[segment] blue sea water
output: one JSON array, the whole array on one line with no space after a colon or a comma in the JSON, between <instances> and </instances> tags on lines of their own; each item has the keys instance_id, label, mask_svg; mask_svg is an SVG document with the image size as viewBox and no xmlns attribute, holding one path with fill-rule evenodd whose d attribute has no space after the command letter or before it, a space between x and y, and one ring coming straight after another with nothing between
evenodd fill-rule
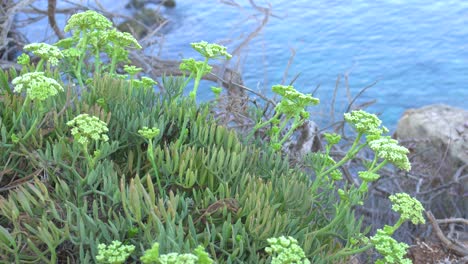
<instances>
[{"instance_id":1,"label":"blue sea water","mask_svg":"<svg viewBox=\"0 0 468 264\"><path fill-rule=\"evenodd\" d=\"M269 0L273 15L259 35L242 50L241 56L230 63L240 68L247 86L269 94L270 86L281 82L293 49L295 53L294 59L288 70L287 84L299 73L293 85L300 91L309 93L319 86L316 96L321 99L321 106L310 110L324 112L329 110L337 80L340 75L335 111L344 111L350 96L354 96L363 88L373 83L378 82L361 96L357 104L376 99L376 103L367 108L370 112L381 113L381 118L388 127L394 128L401 114L407 109L437 103L443 103L462 108L468 109L468 1L455 0L433 1L414 0L410 1L396 0L363 1L311 0ZM225 44L231 52L241 41L260 24L263 16L251 6L247 0L202 1L194 0L176 0L176 8L163 10L170 22L159 53L166 58L184 58L196 55L188 43L203 40ZM116 1L102 0L103 4L112 12L121 12L126 1ZM210 98L210 89L201 89L201 98ZM258 0L258 6L268 7L267 2ZM345 75L347 79L350 95L346 92ZM226 3L238 3L238 7Z\"/></svg>"},{"instance_id":2,"label":"blue sea water","mask_svg":"<svg viewBox=\"0 0 468 264\"><path fill-rule=\"evenodd\" d=\"M381 117L389 127L394 127L405 109L437 103L443 103L462 108L468 109L468 1L451 0L441 1L414 0L410 1L368 0L349 1L271 0L272 13L279 17L272 17L260 35L252 41L244 52L241 67L245 83L250 87L269 89L270 86L281 82L293 48L297 52L288 73L287 84L297 74L301 74L294 84L297 89L306 92L311 92L316 86L320 85L317 95L322 101L322 105L329 106L336 84L337 77L341 75L336 110L343 110L348 100L344 83L344 75L348 77L349 88L352 96L357 94L361 89L377 81L375 85L362 95L359 102L378 100L368 110L377 113L382 113ZM171 56L191 56L195 54L188 48L188 43L201 40L224 43L228 40L247 35L261 22L262 16L244 0L237 1L243 9L228 6L217 1L178 0L176 9L166 11L175 24L165 39L162 53ZM235 41L227 46L232 50L239 42ZM255 1L259 6L268 6L262 1Z\"/></svg>"}]
</instances>

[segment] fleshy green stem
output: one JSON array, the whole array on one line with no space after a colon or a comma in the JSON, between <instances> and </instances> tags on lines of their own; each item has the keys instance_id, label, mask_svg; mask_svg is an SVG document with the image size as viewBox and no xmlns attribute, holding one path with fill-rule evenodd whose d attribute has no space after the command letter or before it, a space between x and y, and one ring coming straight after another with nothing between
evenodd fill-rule
<instances>
[{"instance_id":1,"label":"fleshy green stem","mask_svg":"<svg viewBox=\"0 0 468 264\"><path fill-rule=\"evenodd\" d=\"M388 160L385 160L383 161L378 165L374 168L370 167L373 168L369 171L373 173L374 173L378 171L388 163Z\"/></svg>"},{"instance_id":2,"label":"fleshy green stem","mask_svg":"<svg viewBox=\"0 0 468 264\"><path fill-rule=\"evenodd\" d=\"M84 88L84 84L82 79L82 75L81 72L83 63L86 56L87 41L88 37L86 33L87 32L83 32L83 37L81 41L82 41L82 48L81 46L79 61L77 67L75 71L75 74L81 87Z\"/></svg>"},{"instance_id":3,"label":"fleshy green stem","mask_svg":"<svg viewBox=\"0 0 468 264\"><path fill-rule=\"evenodd\" d=\"M17 125L18 121L20 121L20 120L25 108L29 101L29 98L27 94L25 98L25 99L20 110L20 111L13 122L12 127L9 132L8 134L10 137L14 130Z\"/></svg>"},{"instance_id":4,"label":"fleshy green stem","mask_svg":"<svg viewBox=\"0 0 468 264\"><path fill-rule=\"evenodd\" d=\"M358 145L363 134L361 133L359 133L355 140L353 144L343 159L342 159L324 172L320 173L319 177L327 174L339 167L341 166L351 159L363 148L368 144L366 143L359 145Z\"/></svg>"},{"instance_id":5,"label":"fleshy green stem","mask_svg":"<svg viewBox=\"0 0 468 264\"><path fill-rule=\"evenodd\" d=\"M94 60L95 66L95 74L96 76L100 76L100 62L101 64L100 57L100 53L99 49L96 48L95 55L95 62Z\"/></svg>"},{"instance_id":6,"label":"fleshy green stem","mask_svg":"<svg viewBox=\"0 0 468 264\"><path fill-rule=\"evenodd\" d=\"M94 161L92 157L90 155L88 151L88 146L89 145L85 144L83 146L82 144L83 151L86 159L90 167L90 168L94 168Z\"/></svg>"},{"instance_id":7,"label":"fleshy green stem","mask_svg":"<svg viewBox=\"0 0 468 264\"><path fill-rule=\"evenodd\" d=\"M149 140L148 149L147 151L148 157L150 161L156 176L157 183L160 194L162 196L164 195L164 191L162 187L158 171L158 167L156 165L154 158L154 151L153 147L152 140Z\"/></svg>"},{"instance_id":8,"label":"fleshy green stem","mask_svg":"<svg viewBox=\"0 0 468 264\"><path fill-rule=\"evenodd\" d=\"M117 62L117 50L114 46L113 55L112 53L111 67L109 72L110 74L114 74L115 72L115 70Z\"/></svg>"},{"instance_id":9,"label":"fleshy green stem","mask_svg":"<svg viewBox=\"0 0 468 264\"><path fill-rule=\"evenodd\" d=\"M297 117L296 117L294 122L291 128L286 134L283 138L279 143L282 145L286 140L290 138L290 137L296 129L297 127L301 126L304 122L304 120L300 120L300 118L297 122Z\"/></svg>"},{"instance_id":10,"label":"fleshy green stem","mask_svg":"<svg viewBox=\"0 0 468 264\"><path fill-rule=\"evenodd\" d=\"M335 254L330 257L330 260L335 259L342 259L347 256L350 256L365 252L375 246L371 243L368 243L368 244L361 248L356 249L352 250L342 250Z\"/></svg>"},{"instance_id":11,"label":"fleshy green stem","mask_svg":"<svg viewBox=\"0 0 468 264\"><path fill-rule=\"evenodd\" d=\"M36 66L36 70L34 71L38 72L41 71L42 65L43 67L44 59L40 59L37 65Z\"/></svg>"},{"instance_id":12,"label":"fleshy green stem","mask_svg":"<svg viewBox=\"0 0 468 264\"><path fill-rule=\"evenodd\" d=\"M262 123L257 123L259 124L255 125L251 132L249 134L247 138L247 141L251 141L250 140L255 133L255 132L261 128L262 128L271 123L278 118L281 113L279 112L277 112L272 118Z\"/></svg>"},{"instance_id":13,"label":"fleshy green stem","mask_svg":"<svg viewBox=\"0 0 468 264\"><path fill-rule=\"evenodd\" d=\"M196 77L194 81L194 87L192 91L191 93L190 91L190 97L195 100L196 100L196 96L200 81L203 76L205 71L208 64L208 58L205 58L203 65L201 69L197 69Z\"/></svg>"}]
</instances>

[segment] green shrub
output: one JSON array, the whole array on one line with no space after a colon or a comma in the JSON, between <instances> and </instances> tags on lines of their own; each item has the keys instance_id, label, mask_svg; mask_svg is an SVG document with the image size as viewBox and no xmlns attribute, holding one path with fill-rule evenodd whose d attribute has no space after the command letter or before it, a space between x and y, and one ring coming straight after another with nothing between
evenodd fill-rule
<instances>
[{"instance_id":1,"label":"green shrub","mask_svg":"<svg viewBox=\"0 0 468 264\"><path fill-rule=\"evenodd\" d=\"M118 75L116 69L128 61L128 48L139 48L139 44L131 36L115 31L108 20L92 10L71 17L66 29L72 31L72 36L57 43L58 50L49 46L34 45L28 50L41 59L37 65L31 65L25 54L19 58L24 65L22 73L0 71L0 186L4 186L0 198L0 261L8 263L74 261L80 263L137 261L148 254L178 259L190 255L204 260L212 259L217 263L267 263L278 260L269 249L269 238L289 236L312 263L336 263L370 248L380 240L365 240L366 229L354 215L353 208L365 199L367 183L376 180L380 168L390 162L404 169L409 166L404 150L382 134L386 132L374 115L358 112L349 113L345 119L358 130L358 137L344 159L335 162L330 156L330 146L339 142L339 136L330 134L325 135L329 143L325 153L312 153L307 162L314 175L313 180L304 170L290 166L288 159L279 151L284 141L279 139L280 131L289 136L307 117L305 106L318 103L316 99L298 92L291 87L275 87L284 97L277 111L285 114L281 120L279 114L269 121L260 121L253 131L273 123L271 144L253 144L235 132L216 124L207 105L197 105L195 100L199 81L209 70L208 59L230 56L222 46L202 42L191 45L206 58L201 62L185 60L180 69L191 72L187 79L167 79L163 83L166 93L156 93L153 88L155 81L146 77L136 79L139 69L128 65L123 68L129 75ZM376 152L374 161L361 176L363 183L360 187L345 185L337 191L336 182L341 179L340 166L367 145ZM110 250L106 247L115 241L129 246L118 259L111 259L117 246ZM192 77L196 82L189 97L180 96ZM403 222L408 220L402 204L396 210L403 211ZM292 120L293 126L288 131L287 124ZM45 81L54 85L44 87ZM25 80L26 76L38 78Z\"/></svg>"}]
</instances>

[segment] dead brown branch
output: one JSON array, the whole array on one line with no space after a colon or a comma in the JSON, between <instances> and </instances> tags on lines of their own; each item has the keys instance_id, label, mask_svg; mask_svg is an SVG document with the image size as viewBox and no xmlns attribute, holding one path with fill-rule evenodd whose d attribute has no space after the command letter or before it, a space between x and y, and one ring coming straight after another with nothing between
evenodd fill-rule
<instances>
[{"instance_id":1,"label":"dead brown branch","mask_svg":"<svg viewBox=\"0 0 468 264\"><path fill-rule=\"evenodd\" d=\"M462 256L463 257L468 256L468 248L458 241L456 240L447 238L443 233L438 223L438 222L430 211L427 211L426 214L433 227L436 234L436 235L447 248L451 250L458 255Z\"/></svg>"},{"instance_id":2,"label":"dead brown branch","mask_svg":"<svg viewBox=\"0 0 468 264\"><path fill-rule=\"evenodd\" d=\"M12 29L13 24L13 20L16 14L22 10L22 9L31 4L35 0L23 0L16 3L12 1L6 1L6 3L3 3L4 7L2 7L2 13L0 13L0 52L7 49L8 45L13 41L8 35Z\"/></svg>"},{"instance_id":3,"label":"dead brown branch","mask_svg":"<svg viewBox=\"0 0 468 264\"><path fill-rule=\"evenodd\" d=\"M64 37L64 36L61 30L58 28L57 23L55 18L56 6L56 0L48 0L48 8L47 12L49 24L59 39L63 39Z\"/></svg>"}]
</instances>

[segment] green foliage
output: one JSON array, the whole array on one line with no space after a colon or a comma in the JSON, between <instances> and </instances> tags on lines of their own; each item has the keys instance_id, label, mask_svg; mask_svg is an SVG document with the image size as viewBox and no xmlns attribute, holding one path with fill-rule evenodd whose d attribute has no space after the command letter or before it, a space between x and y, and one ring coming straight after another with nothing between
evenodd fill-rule
<instances>
[{"instance_id":1,"label":"green foliage","mask_svg":"<svg viewBox=\"0 0 468 264\"><path fill-rule=\"evenodd\" d=\"M147 250L143 256L139 259L145 264L152 264L150 263L161 264L209 264L213 263L213 261L203 247L199 246L194 250L194 254L190 253L186 254L170 253L163 255L159 255L159 245L156 241L153 245L151 249Z\"/></svg>"},{"instance_id":2,"label":"green foliage","mask_svg":"<svg viewBox=\"0 0 468 264\"><path fill-rule=\"evenodd\" d=\"M135 249L135 246L131 245L124 245L119 241L113 241L111 245L99 244L98 247L98 254L95 259L100 263L107 264L123 264L126 260Z\"/></svg>"},{"instance_id":3,"label":"green foliage","mask_svg":"<svg viewBox=\"0 0 468 264\"><path fill-rule=\"evenodd\" d=\"M59 260L82 263L117 263L142 261L146 263L180 263L187 260L196 263L279 263L284 259L306 263L334 263L375 246L380 251L380 241L387 241L376 236L370 241L365 239L366 229L354 214L354 206L361 204L367 192L367 183L377 180L379 169L389 162L408 170L406 151L384 135L386 130L374 116L363 112L353 112L344 117L359 133L343 160L335 161L330 155L331 147L342 139L336 134L325 134L328 144L324 153L312 153L307 160L307 165L314 174L312 182L305 170L290 166L288 159L279 150L284 141L278 137L286 129L285 138L309 118L304 108L318 103L318 99L300 93L289 86L275 86L274 90L283 96L273 119L255 125L254 131L273 123L270 145L253 144L234 131L216 124L207 105L197 105L194 99L201 77L210 71L208 59L231 58L224 47L204 42L191 44L205 59L204 63L186 59L180 68L190 71L188 78L162 78L165 93L156 93L152 88L156 82L148 77L134 79L140 69L128 65L124 68L128 75L116 75L117 63L128 62L128 48L141 48L131 35L116 31L105 17L92 10L71 17L65 29L73 34L56 44L63 57L52 46L34 45L29 48L32 53L48 63L31 65L26 54L20 58L24 68L21 73L0 71L0 236L0 261L7 263L55 263ZM338 191L335 183L343 178L339 167L351 159L365 146L375 151L375 158L366 171L358 173L363 182L360 187L343 183ZM409 214L408 210L423 211L419 203L397 194L394 209L403 216L395 225L384 230L389 237L404 221L423 222L417 215ZM182 92L191 78L196 82L189 98L183 97ZM62 86L62 76L70 77L71 83Z\"/></svg>"},{"instance_id":4,"label":"green foliage","mask_svg":"<svg viewBox=\"0 0 468 264\"><path fill-rule=\"evenodd\" d=\"M309 260L305 258L305 254L300 246L297 245L297 240L292 237L284 237L284 236L277 238L271 238L266 241L271 245L264 250L273 256L271 264L295 263L300 264L310 264Z\"/></svg>"},{"instance_id":5,"label":"green foliage","mask_svg":"<svg viewBox=\"0 0 468 264\"><path fill-rule=\"evenodd\" d=\"M43 101L52 96L54 96L60 91L64 90L62 86L55 80L51 78L45 76L43 72L34 72L30 73L27 73L17 77L12 80L12 84L14 85L14 92L19 93L26 90L27 98L30 100L36 100Z\"/></svg>"},{"instance_id":6,"label":"green foliage","mask_svg":"<svg viewBox=\"0 0 468 264\"><path fill-rule=\"evenodd\" d=\"M211 72L212 68L208 63L209 59L216 59L224 57L226 59L230 59L232 56L226 51L226 47L216 44L211 44L203 41L196 43L191 43L192 48L193 48L201 55L205 58L204 61L197 61L192 58L187 59L183 59L179 67L181 71L185 71L191 73L186 80L184 86L192 79L194 79L194 85L193 89L190 93L190 97L194 100L196 100L196 95L199 85L201 78L205 75Z\"/></svg>"},{"instance_id":7,"label":"green foliage","mask_svg":"<svg viewBox=\"0 0 468 264\"><path fill-rule=\"evenodd\" d=\"M309 119L309 113L305 110L309 106L316 105L319 103L319 99L313 97L309 94L303 94L295 90L293 86L275 85L272 87L272 91L282 96L282 100L275 106L275 116L264 122L258 122L250 133L249 138L251 138L257 130L271 124L270 133L271 134L270 143L271 147L275 150L280 150L285 141L289 139L294 131L299 127L303 125L305 121ZM286 134L282 135L283 131L287 130L287 125L292 121L291 126Z\"/></svg>"},{"instance_id":8,"label":"green foliage","mask_svg":"<svg viewBox=\"0 0 468 264\"><path fill-rule=\"evenodd\" d=\"M422 213L424 209L421 203L417 200L411 197L405 193L398 193L389 197L389 198L392 203L392 208L395 212L399 213L403 221L411 221L414 225L421 224L425 223L424 217L423 219Z\"/></svg>"}]
</instances>

